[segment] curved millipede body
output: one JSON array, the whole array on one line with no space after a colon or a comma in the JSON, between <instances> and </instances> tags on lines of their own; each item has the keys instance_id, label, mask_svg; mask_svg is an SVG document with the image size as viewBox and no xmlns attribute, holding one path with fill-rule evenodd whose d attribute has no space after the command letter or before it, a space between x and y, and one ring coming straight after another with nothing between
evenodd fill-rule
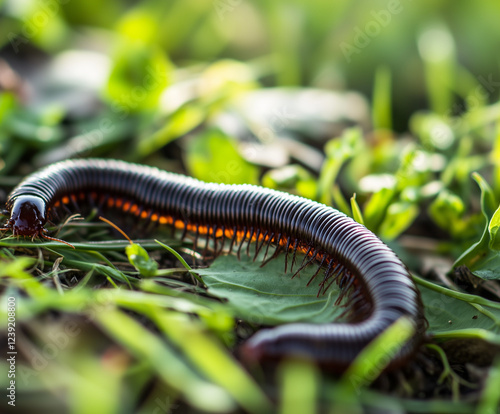
<instances>
[{"instance_id":1,"label":"curved millipede body","mask_svg":"<svg viewBox=\"0 0 500 414\"><path fill-rule=\"evenodd\" d=\"M276 360L288 355L304 355L331 369L343 371L366 345L400 317L406 316L415 329L415 334L392 359L390 367L397 367L410 358L422 341L426 324L418 292L405 266L389 248L367 229L337 210L304 198L252 185L227 185L203 183L195 179L163 171L156 168L112 160L89 159L64 161L45 168L27 177L10 194L7 203L10 218L3 230L10 229L14 235L46 237L44 225L59 209L70 207L78 208L82 203L118 209L143 219L169 225L199 237L206 237L206 245L212 240L216 255L224 250L224 239L231 250L236 246L239 255L245 241L256 243L255 252L267 252L271 244L286 252L285 265L301 269L311 262L317 262L325 271L320 284L320 292L324 292L335 280L345 292L350 291L350 305L362 310L350 323L313 324L295 323L259 331L243 345L241 355L248 360ZM301 265L294 263L297 251L305 254Z\"/></svg>"}]
</instances>

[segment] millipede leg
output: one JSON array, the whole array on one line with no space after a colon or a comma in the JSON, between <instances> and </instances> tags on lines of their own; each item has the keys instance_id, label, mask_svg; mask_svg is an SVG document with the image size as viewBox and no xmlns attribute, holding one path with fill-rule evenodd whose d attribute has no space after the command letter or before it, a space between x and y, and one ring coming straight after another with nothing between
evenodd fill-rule
<instances>
[{"instance_id":1,"label":"millipede leg","mask_svg":"<svg viewBox=\"0 0 500 414\"><path fill-rule=\"evenodd\" d=\"M293 274L292 278L293 278L299 274L302 270L315 260L316 257L318 253L317 249L315 249L311 246L310 246L300 266L297 271ZM313 249L314 249L314 254L312 254L309 258L309 255ZM310 259L306 261L306 259Z\"/></svg>"},{"instance_id":2,"label":"millipede leg","mask_svg":"<svg viewBox=\"0 0 500 414\"><path fill-rule=\"evenodd\" d=\"M231 240L229 249L229 253L232 253L234 244L235 244L236 239L237 235L237 228L235 225L233 228L233 234Z\"/></svg>"},{"instance_id":3,"label":"millipede leg","mask_svg":"<svg viewBox=\"0 0 500 414\"><path fill-rule=\"evenodd\" d=\"M250 256L250 244L251 244L254 233L254 229L253 225L250 229L250 233L248 239L247 247L246 252L247 256Z\"/></svg>"},{"instance_id":4,"label":"millipede leg","mask_svg":"<svg viewBox=\"0 0 500 414\"><path fill-rule=\"evenodd\" d=\"M289 250L290 246L291 238L289 235L286 241L285 252L285 271L284 269L285 274L287 273L288 259Z\"/></svg>"},{"instance_id":5,"label":"millipede leg","mask_svg":"<svg viewBox=\"0 0 500 414\"><path fill-rule=\"evenodd\" d=\"M222 234L221 241L221 246L219 252L219 254L222 254L224 249L225 239L225 227L223 224L221 227Z\"/></svg>"},{"instance_id":6,"label":"millipede leg","mask_svg":"<svg viewBox=\"0 0 500 414\"><path fill-rule=\"evenodd\" d=\"M321 261L316 271L310 279L306 285L309 286L313 279L317 276L323 265L325 260L326 260L326 255L324 254L323 253ZM319 297L319 293L318 291L318 295Z\"/></svg>"},{"instance_id":7,"label":"millipede leg","mask_svg":"<svg viewBox=\"0 0 500 414\"><path fill-rule=\"evenodd\" d=\"M239 261L240 259L240 257L241 249L245 241L247 233L247 228L248 227L244 226L243 231L243 236L240 242L237 252L237 257Z\"/></svg>"},{"instance_id":8,"label":"millipede leg","mask_svg":"<svg viewBox=\"0 0 500 414\"><path fill-rule=\"evenodd\" d=\"M259 237L257 237L257 241L255 249L255 253L254 256L253 261L255 261L262 247L265 243L267 239L266 238L268 234L268 230L266 230L263 235L262 240L262 241L259 246ZM258 229L258 230L260 234L260 229Z\"/></svg>"},{"instance_id":9,"label":"millipede leg","mask_svg":"<svg viewBox=\"0 0 500 414\"><path fill-rule=\"evenodd\" d=\"M299 241L297 240L299 239L295 238L293 249L293 253L291 267L290 271L293 272L293 268L295 263L297 250Z\"/></svg>"}]
</instances>

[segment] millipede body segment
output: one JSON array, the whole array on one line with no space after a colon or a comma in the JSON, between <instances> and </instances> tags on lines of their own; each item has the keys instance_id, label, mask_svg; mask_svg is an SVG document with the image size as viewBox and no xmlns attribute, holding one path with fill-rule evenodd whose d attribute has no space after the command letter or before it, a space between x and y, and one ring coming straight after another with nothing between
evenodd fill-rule
<instances>
[{"instance_id":1,"label":"millipede body segment","mask_svg":"<svg viewBox=\"0 0 500 414\"><path fill-rule=\"evenodd\" d=\"M363 318L344 323L319 324L293 323L259 331L242 346L241 355L248 360L262 361L279 359L285 356L300 355L311 358L327 368L339 371L343 371L365 346L399 318L405 315L413 325L415 333L390 362L389 368L400 366L412 356L422 341L426 325L419 294L405 266L389 248L366 228L337 210L304 198L252 185L229 185L206 183L184 176L162 171L156 168L113 160L93 159L64 161L47 167L25 178L8 197L7 208L11 216L2 230L11 230L14 235L48 237L44 226L60 209L78 209L83 202L102 207L115 208L137 217L183 230L183 237L187 233L206 238L206 246L212 241L216 255L224 250L224 241L231 252L236 245L239 256L245 241L256 243L255 252L266 251L271 244L286 252L285 266L293 267L297 251L305 254L301 265L295 265L299 270L311 262L317 262L325 270L320 285L320 292L324 292L333 281L337 282L345 294L349 289L351 304L363 309Z\"/></svg>"}]
</instances>

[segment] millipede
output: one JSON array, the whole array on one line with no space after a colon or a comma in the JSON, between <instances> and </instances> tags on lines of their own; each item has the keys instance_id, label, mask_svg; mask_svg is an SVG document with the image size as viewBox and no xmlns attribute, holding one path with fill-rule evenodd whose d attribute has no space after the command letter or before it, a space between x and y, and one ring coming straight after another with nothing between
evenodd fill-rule
<instances>
[{"instance_id":1,"label":"millipede","mask_svg":"<svg viewBox=\"0 0 500 414\"><path fill-rule=\"evenodd\" d=\"M313 262L319 266L309 282L320 276L319 293L324 293L334 281L341 289L340 299L347 295L349 308L357 309L346 322L333 321L327 324L292 323L259 330L242 345L239 354L248 361L275 361L292 355L310 358L327 369L342 372L370 342L401 317L407 317L415 332L393 357L387 366L388 370L400 367L413 358L425 336L426 322L419 293L406 267L393 251L368 229L334 208L294 195L249 184L235 185L208 183L152 167L115 160L95 159L80 159L58 162L28 176L8 195L6 206L9 217L1 231L11 231L14 236L40 237L65 242L48 235L46 224L58 219L62 211L79 210L83 204L96 208L117 209L142 220L169 226L182 233L182 240L190 233L196 242L205 237L205 249L211 242L214 255L235 251L239 257L245 243L255 243L255 258L260 251L266 259L270 245L274 247L269 260L284 252L285 271L296 266L294 275ZM297 254L303 254L302 263L295 264Z\"/></svg>"}]
</instances>

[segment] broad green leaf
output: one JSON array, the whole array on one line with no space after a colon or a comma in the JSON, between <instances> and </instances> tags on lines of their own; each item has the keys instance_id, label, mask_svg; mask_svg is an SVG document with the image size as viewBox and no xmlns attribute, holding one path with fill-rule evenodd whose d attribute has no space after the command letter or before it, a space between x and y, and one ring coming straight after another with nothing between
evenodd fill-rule
<instances>
[{"instance_id":1,"label":"broad green leaf","mask_svg":"<svg viewBox=\"0 0 500 414\"><path fill-rule=\"evenodd\" d=\"M448 289L432 283L421 278L415 277L424 305L425 311L425 315L429 323L428 332L433 335L450 334L457 338L461 337L462 330L465 336L469 337L468 330L486 331L491 334L490 337L498 343L500 343L500 304L471 294L466 294Z\"/></svg>"},{"instance_id":2,"label":"broad green leaf","mask_svg":"<svg viewBox=\"0 0 500 414\"><path fill-rule=\"evenodd\" d=\"M238 152L232 139L220 131L212 129L193 138L190 142L186 152L186 164L191 174L197 178L207 182L225 183L230 184L257 183L258 175L258 168L245 160Z\"/></svg>"},{"instance_id":3,"label":"broad green leaf","mask_svg":"<svg viewBox=\"0 0 500 414\"><path fill-rule=\"evenodd\" d=\"M208 287L208 292L217 297L227 299L229 305L234 311L237 316L252 322L260 324L275 324L300 321L318 323L326 323L333 322L346 309L333 305L339 294L337 287L334 283L325 294L318 297L318 284L322 279L322 271L308 287L306 284L317 269L317 265L312 265L302 271L299 275L292 279L292 272L284 273L283 261L282 256L261 267L259 258L254 262L245 255L239 262L235 256L222 256L215 260L210 268L197 270ZM303 257L297 256L299 262ZM288 259L290 268L291 256Z\"/></svg>"}]
</instances>

